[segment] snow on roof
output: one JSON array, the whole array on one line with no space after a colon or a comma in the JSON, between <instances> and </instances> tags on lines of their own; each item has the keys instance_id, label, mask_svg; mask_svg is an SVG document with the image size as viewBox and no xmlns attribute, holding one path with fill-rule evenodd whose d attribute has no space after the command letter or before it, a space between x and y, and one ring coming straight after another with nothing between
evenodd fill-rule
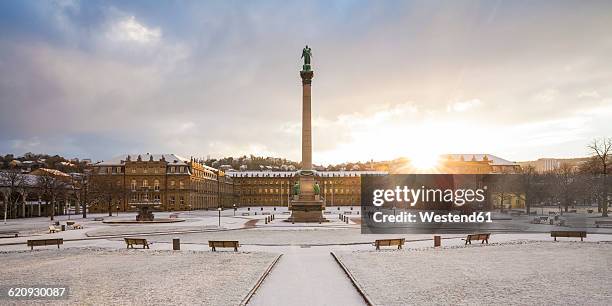
<instances>
[{"instance_id":1,"label":"snow on roof","mask_svg":"<svg viewBox=\"0 0 612 306\"><path fill-rule=\"evenodd\" d=\"M43 168L39 168L38 171L46 172L52 175L56 176L69 177L69 175L61 171L55 169ZM32 171L35 172L37 171Z\"/></svg>"},{"instance_id":2,"label":"snow on roof","mask_svg":"<svg viewBox=\"0 0 612 306\"><path fill-rule=\"evenodd\" d=\"M485 160L485 156L489 161L491 161L490 165L501 166L514 166L519 164L506 160L491 154L443 154L442 157L449 160L460 161L462 160L462 156L464 161L470 161L474 160L477 161L481 161Z\"/></svg>"},{"instance_id":3,"label":"snow on roof","mask_svg":"<svg viewBox=\"0 0 612 306\"><path fill-rule=\"evenodd\" d=\"M232 172L227 172L226 175L232 177L292 177L296 175L295 171L234 171ZM316 174L320 177L346 177L366 175L366 174L381 175L388 174L387 172L381 171L317 171Z\"/></svg>"},{"instance_id":4,"label":"snow on roof","mask_svg":"<svg viewBox=\"0 0 612 306\"><path fill-rule=\"evenodd\" d=\"M38 177L34 175L28 174L20 174L18 175L22 177L25 187L36 187L38 179ZM0 175L0 186L4 187L8 187L9 186L9 182L4 181L3 177L4 176Z\"/></svg>"},{"instance_id":5,"label":"snow on roof","mask_svg":"<svg viewBox=\"0 0 612 306\"><path fill-rule=\"evenodd\" d=\"M178 164L187 165L190 160L175 154L151 154L148 153L144 154L127 154L116 156L109 160L96 163L96 165L105 166L119 166L125 164L129 157L130 161L137 161L140 155L142 161L149 161L151 160L156 161L160 161L163 157L168 164L173 165L171 164L180 165Z\"/></svg>"}]
</instances>

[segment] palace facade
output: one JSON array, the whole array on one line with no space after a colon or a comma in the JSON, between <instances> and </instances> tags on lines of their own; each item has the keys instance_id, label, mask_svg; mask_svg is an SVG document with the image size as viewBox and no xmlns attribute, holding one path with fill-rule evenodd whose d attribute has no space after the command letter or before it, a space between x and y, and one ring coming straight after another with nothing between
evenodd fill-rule
<instances>
[{"instance_id":1,"label":"palace facade","mask_svg":"<svg viewBox=\"0 0 612 306\"><path fill-rule=\"evenodd\" d=\"M121 155L110 160L94 164L91 179L91 190L103 195L96 197L96 201L90 205L90 212L107 212L109 201L121 211L128 211L135 210L133 203L152 203L157 204L159 210L167 211L205 209L215 209L220 205L224 207L230 207L234 204L233 193L233 183L231 178L224 175L223 171L209 167L193 159L187 159L174 154L146 154L138 155Z\"/></svg>"},{"instance_id":2,"label":"palace facade","mask_svg":"<svg viewBox=\"0 0 612 306\"><path fill-rule=\"evenodd\" d=\"M233 179L235 194L237 198L237 205L242 206L287 206L291 195L292 186L299 180L294 171L243 171L239 172L226 172ZM339 206L360 205L361 187L361 175L365 174L382 175L387 172L375 171L318 171L315 177L315 181L319 184L326 206Z\"/></svg>"}]
</instances>

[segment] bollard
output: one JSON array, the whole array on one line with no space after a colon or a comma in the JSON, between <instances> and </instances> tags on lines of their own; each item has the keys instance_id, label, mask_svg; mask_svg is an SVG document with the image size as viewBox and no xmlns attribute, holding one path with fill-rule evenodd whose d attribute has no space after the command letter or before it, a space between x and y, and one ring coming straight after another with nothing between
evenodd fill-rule
<instances>
[{"instance_id":1,"label":"bollard","mask_svg":"<svg viewBox=\"0 0 612 306\"><path fill-rule=\"evenodd\" d=\"M173 250L180 250L180 239L178 238L173 238L172 243L173 241Z\"/></svg>"},{"instance_id":2,"label":"bollard","mask_svg":"<svg viewBox=\"0 0 612 306\"><path fill-rule=\"evenodd\" d=\"M65 230L66 226L67 225L62 224L61 227L61 231L65 231L66 229Z\"/></svg>"},{"instance_id":3,"label":"bollard","mask_svg":"<svg viewBox=\"0 0 612 306\"><path fill-rule=\"evenodd\" d=\"M273 210L276 211L276 207L275 206Z\"/></svg>"},{"instance_id":4,"label":"bollard","mask_svg":"<svg viewBox=\"0 0 612 306\"><path fill-rule=\"evenodd\" d=\"M247 211L250 211L250 207L249 208L248 206Z\"/></svg>"},{"instance_id":5,"label":"bollard","mask_svg":"<svg viewBox=\"0 0 612 306\"><path fill-rule=\"evenodd\" d=\"M268 224L268 219L266 216L265 220L265 224Z\"/></svg>"},{"instance_id":6,"label":"bollard","mask_svg":"<svg viewBox=\"0 0 612 306\"><path fill-rule=\"evenodd\" d=\"M345 221L347 225L349 222L349 218L347 217L345 217Z\"/></svg>"},{"instance_id":7,"label":"bollard","mask_svg":"<svg viewBox=\"0 0 612 306\"><path fill-rule=\"evenodd\" d=\"M441 236L437 235L434 235L434 247L440 247L441 245Z\"/></svg>"}]
</instances>

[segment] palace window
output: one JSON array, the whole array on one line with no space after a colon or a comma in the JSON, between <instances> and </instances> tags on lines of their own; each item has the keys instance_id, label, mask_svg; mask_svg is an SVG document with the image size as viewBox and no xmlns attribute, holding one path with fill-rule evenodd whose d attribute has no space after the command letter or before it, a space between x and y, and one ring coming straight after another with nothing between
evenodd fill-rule
<instances>
[{"instance_id":1,"label":"palace window","mask_svg":"<svg viewBox=\"0 0 612 306\"><path fill-rule=\"evenodd\" d=\"M170 196L169 199L170 205L174 205L175 203L175 198L174 196Z\"/></svg>"},{"instance_id":2,"label":"palace window","mask_svg":"<svg viewBox=\"0 0 612 306\"><path fill-rule=\"evenodd\" d=\"M142 186L144 187L148 187L148 182L145 178L145 180L143 180Z\"/></svg>"},{"instance_id":3,"label":"palace window","mask_svg":"<svg viewBox=\"0 0 612 306\"><path fill-rule=\"evenodd\" d=\"M144 167L146 168L143 168L143 173L145 173L145 175L148 171L148 168Z\"/></svg>"},{"instance_id":4,"label":"palace window","mask_svg":"<svg viewBox=\"0 0 612 306\"><path fill-rule=\"evenodd\" d=\"M179 201L180 204L183 205L185 204L184 197L182 196L180 196Z\"/></svg>"},{"instance_id":5,"label":"palace window","mask_svg":"<svg viewBox=\"0 0 612 306\"><path fill-rule=\"evenodd\" d=\"M182 182L179 182L179 187L180 189L184 189L184 182L180 181Z\"/></svg>"},{"instance_id":6,"label":"palace window","mask_svg":"<svg viewBox=\"0 0 612 306\"><path fill-rule=\"evenodd\" d=\"M156 180L154 182L154 190L159 191L159 182L160 181Z\"/></svg>"},{"instance_id":7,"label":"palace window","mask_svg":"<svg viewBox=\"0 0 612 306\"><path fill-rule=\"evenodd\" d=\"M136 186L137 186L136 180L132 180L131 183L131 190L134 191L136 190Z\"/></svg>"}]
</instances>

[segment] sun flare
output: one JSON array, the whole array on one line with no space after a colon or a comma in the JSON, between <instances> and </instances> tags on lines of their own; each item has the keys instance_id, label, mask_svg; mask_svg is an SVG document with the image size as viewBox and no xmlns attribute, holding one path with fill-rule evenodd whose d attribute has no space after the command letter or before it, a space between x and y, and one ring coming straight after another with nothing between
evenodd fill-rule
<instances>
[{"instance_id":1,"label":"sun flare","mask_svg":"<svg viewBox=\"0 0 612 306\"><path fill-rule=\"evenodd\" d=\"M419 154L414 154L409 157L411 165L416 169L421 170L431 170L436 169L439 165L439 160L440 158L438 154L434 154L426 152L423 152Z\"/></svg>"}]
</instances>

